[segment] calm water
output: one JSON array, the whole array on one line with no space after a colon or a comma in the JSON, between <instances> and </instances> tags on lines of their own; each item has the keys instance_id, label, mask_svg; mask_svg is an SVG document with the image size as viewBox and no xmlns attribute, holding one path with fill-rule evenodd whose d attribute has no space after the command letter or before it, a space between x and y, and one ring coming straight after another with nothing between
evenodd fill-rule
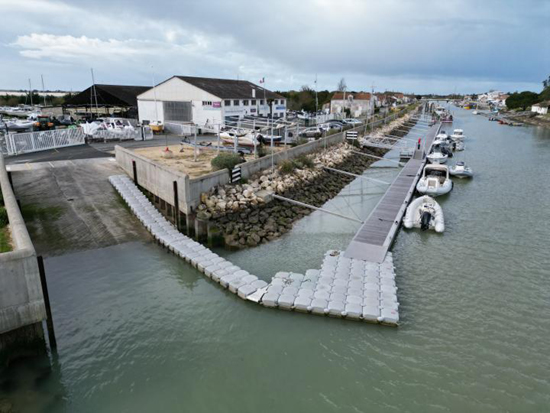
<instances>
[{"instance_id":1,"label":"calm water","mask_svg":"<svg viewBox=\"0 0 550 413\"><path fill-rule=\"evenodd\" d=\"M444 235L401 231L394 247L402 322L399 329L266 309L237 299L153 243L134 243L51 258L46 261L58 343L58 356L18 364L6 374L0 388L0 399L7 398L21 411L76 412L365 412L369 411L452 412L548 411L550 407L550 260L548 252L550 198L547 161L550 157L550 130L504 127L467 111L455 110L456 120L452 127L465 129L467 149L452 160L464 159L477 173L473 181L456 180L454 192L441 200L447 226ZM300 221L286 237L258 248L227 254L234 262L266 279L279 270L301 271L318 267L325 250L345 247L358 227L354 222L316 213ZM326 206L349 216L366 216L380 196L381 188L362 180L351 184ZM394 167L367 171L368 175L390 180L398 172Z\"/></svg>"}]
</instances>

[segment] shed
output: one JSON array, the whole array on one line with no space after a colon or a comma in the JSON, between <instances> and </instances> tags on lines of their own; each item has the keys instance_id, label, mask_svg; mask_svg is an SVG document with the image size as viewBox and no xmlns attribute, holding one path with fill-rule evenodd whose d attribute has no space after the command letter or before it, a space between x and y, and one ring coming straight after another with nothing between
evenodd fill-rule
<instances>
[{"instance_id":1,"label":"shed","mask_svg":"<svg viewBox=\"0 0 550 413\"><path fill-rule=\"evenodd\" d=\"M83 111L86 113L93 113L99 115L109 115L118 114L129 117L137 117L137 96L147 91L151 87L145 86L115 85L96 84L75 95L66 101L63 106L67 109L71 109L76 112Z\"/></svg>"}]
</instances>

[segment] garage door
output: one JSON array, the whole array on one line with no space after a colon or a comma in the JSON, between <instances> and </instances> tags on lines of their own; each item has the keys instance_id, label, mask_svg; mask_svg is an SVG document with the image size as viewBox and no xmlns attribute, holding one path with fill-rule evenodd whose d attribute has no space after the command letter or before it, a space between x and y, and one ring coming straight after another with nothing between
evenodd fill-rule
<instances>
[{"instance_id":1,"label":"garage door","mask_svg":"<svg viewBox=\"0 0 550 413\"><path fill-rule=\"evenodd\" d=\"M186 122L192 122L192 102L180 102L166 101L163 102L164 116L165 122L169 121Z\"/></svg>"}]
</instances>

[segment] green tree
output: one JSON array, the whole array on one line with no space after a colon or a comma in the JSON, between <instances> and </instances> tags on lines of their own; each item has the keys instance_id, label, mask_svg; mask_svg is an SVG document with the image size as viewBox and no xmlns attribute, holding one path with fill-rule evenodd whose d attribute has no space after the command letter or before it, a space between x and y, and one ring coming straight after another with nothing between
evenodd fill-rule
<instances>
[{"instance_id":1,"label":"green tree","mask_svg":"<svg viewBox=\"0 0 550 413\"><path fill-rule=\"evenodd\" d=\"M520 108L523 110L525 110L532 105L536 103L540 100L539 94L532 92L528 91L524 91L520 93L516 92L510 95L506 100L506 106L510 109L516 109Z\"/></svg>"}]
</instances>

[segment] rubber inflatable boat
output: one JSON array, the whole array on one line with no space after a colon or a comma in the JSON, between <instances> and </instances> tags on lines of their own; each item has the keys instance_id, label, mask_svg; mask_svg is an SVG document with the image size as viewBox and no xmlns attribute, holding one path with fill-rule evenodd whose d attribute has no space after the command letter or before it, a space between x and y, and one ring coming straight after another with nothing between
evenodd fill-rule
<instances>
[{"instance_id":1,"label":"rubber inflatable boat","mask_svg":"<svg viewBox=\"0 0 550 413\"><path fill-rule=\"evenodd\" d=\"M445 227L444 224L444 219L442 210L439 204L432 198L426 195L415 199L408 207L403 222L404 227L409 229L412 228L420 228L422 231L430 229L440 233L444 232Z\"/></svg>"},{"instance_id":2,"label":"rubber inflatable boat","mask_svg":"<svg viewBox=\"0 0 550 413\"><path fill-rule=\"evenodd\" d=\"M429 164L425 166L422 177L418 181L416 188L418 192L424 195L437 196L449 193L453 187L453 183L449 176L449 171L448 166L436 164Z\"/></svg>"},{"instance_id":3,"label":"rubber inflatable boat","mask_svg":"<svg viewBox=\"0 0 550 413\"><path fill-rule=\"evenodd\" d=\"M448 158L448 154L446 150L442 150L442 148L440 145L436 144L437 145L432 145L430 153L427 155L427 159L433 164L442 164L447 162Z\"/></svg>"},{"instance_id":4,"label":"rubber inflatable boat","mask_svg":"<svg viewBox=\"0 0 550 413\"><path fill-rule=\"evenodd\" d=\"M457 162L455 165L450 168L450 174L459 178L472 178L473 176L473 172L471 168L467 166L466 166L464 162Z\"/></svg>"}]
</instances>

